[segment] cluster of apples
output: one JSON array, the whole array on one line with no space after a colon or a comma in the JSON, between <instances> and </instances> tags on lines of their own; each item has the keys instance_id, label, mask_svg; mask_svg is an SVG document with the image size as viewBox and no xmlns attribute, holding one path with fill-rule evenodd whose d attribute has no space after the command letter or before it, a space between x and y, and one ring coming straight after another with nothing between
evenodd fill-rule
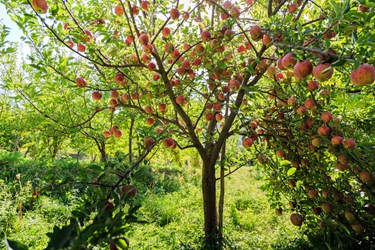
<instances>
[{"instance_id":1,"label":"cluster of apples","mask_svg":"<svg viewBox=\"0 0 375 250\"><path fill-rule=\"evenodd\" d=\"M295 88L306 88L310 94L297 97L287 97L291 83L286 80L283 89L277 89L270 94L270 107L264 109L264 116L250 122L249 136L243 140L243 147L250 147L259 136L268 147L275 150L276 157L290 162L290 167L296 168L296 172L291 178L286 175L287 168L280 171L286 176L282 182L288 183L289 188L283 187L287 193L295 192L295 198L302 202L305 198L313 206L311 212L315 215L320 217L323 225L327 218L339 221L345 218L355 232L359 234L364 232L369 226L365 223L374 213L375 207L370 203L365 207L353 197L363 201L371 198L371 190L374 186L374 177L370 169L357 160L353 155L359 153L356 149L356 142L353 138L345 137L345 133L353 133L351 127L341 123L339 118L333 116L331 112L322 108L329 102L325 99L330 96L329 89L321 89L320 83L331 78L334 72L333 67L326 63L319 64L314 68L307 59L299 62L295 59L295 55L291 52L279 59L277 65L280 70L293 69L293 74L299 85ZM373 66L364 63L352 72L352 83L360 86L373 84ZM349 183L353 181L357 183L354 188L349 186L345 191L332 180L331 173L333 177L338 174ZM293 213L290 218L293 225L301 226L305 219L304 213L310 213L304 210L303 213ZM273 164L262 154L258 159L261 164ZM298 180L304 183L303 193L295 187ZM313 176L321 176L319 183L312 182ZM362 198L358 197L357 188L362 191ZM290 208L295 210L301 209L294 205ZM276 214L281 214L281 208L277 208ZM299 82L305 82L305 87L300 85ZM314 79L308 79L311 74ZM300 125L295 120L301 120ZM334 155L336 162L332 161ZM335 165L336 171L331 167ZM274 70L273 75L278 71Z\"/></svg>"},{"instance_id":2,"label":"cluster of apples","mask_svg":"<svg viewBox=\"0 0 375 250\"><path fill-rule=\"evenodd\" d=\"M120 138L122 136L122 132L119 127L120 126L115 125L111 127L112 128L103 132L103 136L106 138L108 138L112 136L117 137L115 138Z\"/></svg>"}]
</instances>

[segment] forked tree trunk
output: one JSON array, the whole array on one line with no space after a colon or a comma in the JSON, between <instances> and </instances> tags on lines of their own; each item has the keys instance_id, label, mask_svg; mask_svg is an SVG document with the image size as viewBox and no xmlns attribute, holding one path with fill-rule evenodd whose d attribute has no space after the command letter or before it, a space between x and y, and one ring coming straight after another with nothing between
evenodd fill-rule
<instances>
[{"instance_id":1,"label":"forked tree trunk","mask_svg":"<svg viewBox=\"0 0 375 250\"><path fill-rule=\"evenodd\" d=\"M206 249L217 249L218 243L218 227L217 229L218 223L217 215L216 196L216 188L215 183L216 185L215 172L215 165L203 161L202 178L203 205L204 207L204 223L205 239Z\"/></svg>"}]
</instances>

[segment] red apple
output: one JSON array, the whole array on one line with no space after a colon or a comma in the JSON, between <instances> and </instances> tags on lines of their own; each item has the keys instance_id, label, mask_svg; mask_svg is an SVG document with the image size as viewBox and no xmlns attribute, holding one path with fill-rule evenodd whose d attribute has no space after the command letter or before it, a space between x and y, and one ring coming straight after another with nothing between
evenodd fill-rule
<instances>
[{"instance_id":1,"label":"red apple","mask_svg":"<svg viewBox=\"0 0 375 250\"><path fill-rule=\"evenodd\" d=\"M252 146L253 142L253 140L251 138L247 137L245 138L244 138L242 142L242 146L245 148L248 148Z\"/></svg>"},{"instance_id":2,"label":"red apple","mask_svg":"<svg viewBox=\"0 0 375 250\"><path fill-rule=\"evenodd\" d=\"M145 138L144 141L144 145L145 147L149 147L153 145L155 142L156 141L152 138Z\"/></svg>"},{"instance_id":3,"label":"red apple","mask_svg":"<svg viewBox=\"0 0 375 250\"><path fill-rule=\"evenodd\" d=\"M88 85L86 81L83 77L80 76L76 78L76 83L77 87L82 88L84 88Z\"/></svg>"},{"instance_id":4,"label":"red apple","mask_svg":"<svg viewBox=\"0 0 375 250\"><path fill-rule=\"evenodd\" d=\"M207 113L205 116L206 121L212 121L214 117L212 113Z\"/></svg>"},{"instance_id":5,"label":"red apple","mask_svg":"<svg viewBox=\"0 0 375 250\"><path fill-rule=\"evenodd\" d=\"M158 105L158 108L160 112L166 112L166 104L161 103L161 104Z\"/></svg>"},{"instance_id":6,"label":"red apple","mask_svg":"<svg viewBox=\"0 0 375 250\"><path fill-rule=\"evenodd\" d=\"M148 35L144 33L145 34L141 34L139 37L139 42L143 45L145 45L149 43L149 39Z\"/></svg>"},{"instance_id":7,"label":"red apple","mask_svg":"<svg viewBox=\"0 0 375 250\"><path fill-rule=\"evenodd\" d=\"M86 46L84 44L80 43L77 45L77 50L80 52L85 52L86 48Z\"/></svg>"},{"instance_id":8,"label":"red apple","mask_svg":"<svg viewBox=\"0 0 375 250\"><path fill-rule=\"evenodd\" d=\"M114 132L114 136L117 138L120 138L122 135L122 131L118 130L119 131Z\"/></svg>"},{"instance_id":9,"label":"red apple","mask_svg":"<svg viewBox=\"0 0 375 250\"><path fill-rule=\"evenodd\" d=\"M324 63L316 66L313 70L313 76L319 81L325 81L329 80L332 76L334 72L334 70L330 63Z\"/></svg>"},{"instance_id":10,"label":"red apple","mask_svg":"<svg viewBox=\"0 0 375 250\"><path fill-rule=\"evenodd\" d=\"M250 33L252 40L256 41L260 41L258 40L262 39L263 33L262 35L262 31L260 27L261 26L255 25L250 28Z\"/></svg>"},{"instance_id":11,"label":"red apple","mask_svg":"<svg viewBox=\"0 0 375 250\"><path fill-rule=\"evenodd\" d=\"M134 198L136 195L137 191L135 187L133 185L127 184L128 185L124 185L120 190L120 195L123 196L130 198Z\"/></svg>"},{"instance_id":12,"label":"red apple","mask_svg":"<svg viewBox=\"0 0 375 250\"><path fill-rule=\"evenodd\" d=\"M333 145L341 145L342 141L343 141L343 137L339 136L333 136L331 139L332 146Z\"/></svg>"},{"instance_id":13,"label":"red apple","mask_svg":"<svg viewBox=\"0 0 375 250\"><path fill-rule=\"evenodd\" d=\"M184 97L180 95L181 96L177 96L176 99L176 103L180 105L183 105L185 101L185 98Z\"/></svg>"},{"instance_id":14,"label":"red apple","mask_svg":"<svg viewBox=\"0 0 375 250\"><path fill-rule=\"evenodd\" d=\"M174 20L179 18L180 13L178 9L174 8L173 7L170 11L170 17Z\"/></svg>"},{"instance_id":15,"label":"red apple","mask_svg":"<svg viewBox=\"0 0 375 250\"><path fill-rule=\"evenodd\" d=\"M333 116L332 115L329 111L325 111L327 112L324 112L321 116L322 121L326 123L327 123L332 120Z\"/></svg>"},{"instance_id":16,"label":"red apple","mask_svg":"<svg viewBox=\"0 0 375 250\"><path fill-rule=\"evenodd\" d=\"M331 213L333 210L333 208L331 204L329 203L324 203L323 202L322 207L323 212L327 213Z\"/></svg>"},{"instance_id":17,"label":"red apple","mask_svg":"<svg viewBox=\"0 0 375 250\"><path fill-rule=\"evenodd\" d=\"M284 68L288 69L289 68L293 68L296 64L297 62L295 53L291 52L289 53L288 53L284 56L283 57L281 62Z\"/></svg>"},{"instance_id":18,"label":"red apple","mask_svg":"<svg viewBox=\"0 0 375 250\"><path fill-rule=\"evenodd\" d=\"M344 140L343 145L344 143L344 148L348 149L350 148L354 148L356 144L355 140L350 138L348 138Z\"/></svg>"},{"instance_id":19,"label":"red apple","mask_svg":"<svg viewBox=\"0 0 375 250\"><path fill-rule=\"evenodd\" d=\"M155 120L154 119L150 117L151 118L147 118L146 123L147 125L152 126L155 122Z\"/></svg>"},{"instance_id":20,"label":"red apple","mask_svg":"<svg viewBox=\"0 0 375 250\"><path fill-rule=\"evenodd\" d=\"M300 214L293 213L292 215L291 213L290 220L291 221L293 225L297 226L301 226L304 220L304 216Z\"/></svg>"},{"instance_id":21,"label":"red apple","mask_svg":"<svg viewBox=\"0 0 375 250\"><path fill-rule=\"evenodd\" d=\"M148 1L142 1L141 4L141 8L145 11L147 12L149 10L150 2Z\"/></svg>"},{"instance_id":22,"label":"red apple","mask_svg":"<svg viewBox=\"0 0 375 250\"><path fill-rule=\"evenodd\" d=\"M124 15L124 11L121 5L118 5L116 6L114 11L115 15L119 16L123 16Z\"/></svg>"},{"instance_id":23,"label":"red apple","mask_svg":"<svg viewBox=\"0 0 375 250\"><path fill-rule=\"evenodd\" d=\"M171 138L168 138L164 140L163 141L163 145L167 148L168 148L172 147L174 143L175 143L173 138L169 137Z\"/></svg>"},{"instance_id":24,"label":"red apple","mask_svg":"<svg viewBox=\"0 0 375 250\"><path fill-rule=\"evenodd\" d=\"M32 4L32 6L35 10L36 11L40 14L44 14L46 13L48 9L48 5L46 1L44 0L32 0L31 6Z\"/></svg>"},{"instance_id":25,"label":"red apple","mask_svg":"<svg viewBox=\"0 0 375 250\"><path fill-rule=\"evenodd\" d=\"M361 65L356 69L351 72L350 79L354 86L363 86L372 84L375 80L375 67L371 65L367 64L362 64L364 65Z\"/></svg>"},{"instance_id":26,"label":"red apple","mask_svg":"<svg viewBox=\"0 0 375 250\"><path fill-rule=\"evenodd\" d=\"M208 31L206 30L202 32L201 37L202 41L205 42L206 42L211 39L211 33Z\"/></svg>"},{"instance_id":27,"label":"red apple","mask_svg":"<svg viewBox=\"0 0 375 250\"><path fill-rule=\"evenodd\" d=\"M301 79L305 78L312 73L313 67L313 66L309 60L303 60L305 61L298 62L295 64L294 69L294 75L297 79Z\"/></svg>"},{"instance_id":28,"label":"red apple","mask_svg":"<svg viewBox=\"0 0 375 250\"><path fill-rule=\"evenodd\" d=\"M97 101L101 100L102 96L102 94L100 92L96 91L95 90L92 94L92 99Z\"/></svg>"},{"instance_id":29,"label":"red apple","mask_svg":"<svg viewBox=\"0 0 375 250\"><path fill-rule=\"evenodd\" d=\"M318 134L321 135L326 136L330 134L331 132L331 128L328 126L324 125L318 128Z\"/></svg>"},{"instance_id":30,"label":"red apple","mask_svg":"<svg viewBox=\"0 0 375 250\"><path fill-rule=\"evenodd\" d=\"M114 79L115 83L116 83L122 86L123 85L126 83L125 77L121 72L117 72L114 76Z\"/></svg>"}]
</instances>

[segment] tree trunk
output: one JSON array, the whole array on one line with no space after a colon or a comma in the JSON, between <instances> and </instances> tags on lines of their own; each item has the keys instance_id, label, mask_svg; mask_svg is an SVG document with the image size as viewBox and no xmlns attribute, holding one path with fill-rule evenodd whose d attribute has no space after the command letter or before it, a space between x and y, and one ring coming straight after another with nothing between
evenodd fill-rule
<instances>
[{"instance_id":1,"label":"tree trunk","mask_svg":"<svg viewBox=\"0 0 375 250\"><path fill-rule=\"evenodd\" d=\"M105 142L102 142L101 145L101 147L99 148L101 156L101 162L106 162L108 160L107 157L105 145Z\"/></svg>"},{"instance_id":2,"label":"tree trunk","mask_svg":"<svg viewBox=\"0 0 375 250\"><path fill-rule=\"evenodd\" d=\"M218 222L217 217L216 194L216 188L215 165L203 161L202 178L203 205L204 207L204 221L205 241L205 245L206 243L205 249L218 249L218 232L217 228Z\"/></svg>"}]
</instances>

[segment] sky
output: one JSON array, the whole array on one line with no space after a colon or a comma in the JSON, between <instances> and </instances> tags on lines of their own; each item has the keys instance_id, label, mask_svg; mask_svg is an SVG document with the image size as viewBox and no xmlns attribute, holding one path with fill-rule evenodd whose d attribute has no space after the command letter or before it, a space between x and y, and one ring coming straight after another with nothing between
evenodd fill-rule
<instances>
[{"instance_id":1,"label":"sky","mask_svg":"<svg viewBox=\"0 0 375 250\"><path fill-rule=\"evenodd\" d=\"M1 19L3 24L4 24L11 29L11 31L7 39L10 41L17 42L19 42L22 35L22 32L18 27L8 16L6 12L6 9L4 5L0 3L0 19Z\"/></svg>"}]
</instances>

